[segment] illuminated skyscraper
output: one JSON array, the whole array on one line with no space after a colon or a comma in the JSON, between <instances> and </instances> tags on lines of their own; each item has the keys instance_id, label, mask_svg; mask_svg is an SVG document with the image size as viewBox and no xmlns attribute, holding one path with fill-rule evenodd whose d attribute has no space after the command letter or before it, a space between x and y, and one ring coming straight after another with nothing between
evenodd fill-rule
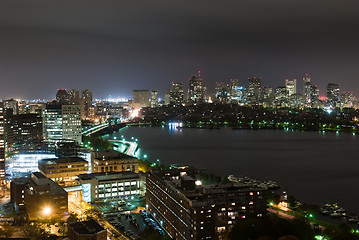
<instances>
[{"instance_id":1,"label":"illuminated skyscraper","mask_svg":"<svg viewBox=\"0 0 359 240\"><path fill-rule=\"evenodd\" d=\"M192 79L191 77L190 82L188 94L188 100L190 103L194 103L205 102L206 88L204 85L204 80L199 76L192 76Z\"/></svg>"},{"instance_id":2,"label":"illuminated skyscraper","mask_svg":"<svg viewBox=\"0 0 359 240\"><path fill-rule=\"evenodd\" d=\"M259 104L259 100L261 91L261 78L258 78L254 77L252 78L248 78L247 98L248 102L248 103L255 104Z\"/></svg>"},{"instance_id":3,"label":"illuminated skyscraper","mask_svg":"<svg viewBox=\"0 0 359 240\"><path fill-rule=\"evenodd\" d=\"M297 90L296 92L296 79L291 80L287 79L286 78L285 83L286 88L288 95L289 96L290 96L294 94L296 94Z\"/></svg>"},{"instance_id":4,"label":"illuminated skyscraper","mask_svg":"<svg viewBox=\"0 0 359 240\"><path fill-rule=\"evenodd\" d=\"M85 117L88 117L90 114L90 109L92 106L92 102L93 98L92 91L87 89L86 89L82 91L82 96L81 96L83 100L84 108L84 113Z\"/></svg>"},{"instance_id":5,"label":"illuminated skyscraper","mask_svg":"<svg viewBox=\"0 0 359 240\"><path fill-rule=\"evenodd\" d=\"M57 93L56 94L56 101L61 104L68 104L70 99L70 96L66 90L67 89L58 89Z\"/></svg>"},{"instance_id":6,"label":"illuminated skyscraper","mask_svg":"<svg viewBox=\"0 0 359 240\"><path fill-rule=\"evenodd\" d=\"M79 105L63 105L55 103L48 103L44 111L43 118L43 122L44 136L45 140L53 141L72 140L81 145L82 140L81 131L81 113Z\"/></svg>"},{"instance_id":7,"label":"illuminated skyscraper","mask_svg":"<svg viewBox=\"0 0 359 240\"><path fill-rule=\"evenodd\" d=\"M230 97L229 86L226 84L222 82L217 82L215 87L216 93L215 97L217 101L224 103L226 103L230 101Z\"/></svg>"},{"instance_id":8,"label":"illuminated skyscraper","mask_svg":"<svg viewBox=\"0 0 359 240\"><path fill-rule=\"evenodd\" d=\"M138 105L140 107L148 107L150 106L149 95L149 90L133 90L133 99L134 103Z\"/></svg>"},{"instance_id":9,"label":"illuminated skyscraper","mask_svg":"<svg viewBox=\"0 0 359 240\"><path fill-rule=\"evenodd\" d=\"M173 105L179 105L183 103L184 103L184 96L183 83L181 82L172 82L172 87L170 91L169 92L169 103Z\"/></svg>"},{"instance_id":10,"label":"illuminated skyscraper","mask_svg":"<svg viewBox=\"0 0 359 240\"><path fill-rule=\"evenodd\" d=\"M303 94L305 98L306 103L310 103L311 101L311 92L312 90L311 79L308 75L307 73L306 75L303 79Z\"/></svg>"},{"instance_id":11,"label":"illuminated skyscraper","mask_svg":"<svg viewBox=\"0 0 359 240\"><path fill-rule=\"evenodd\" d=\"M310 98L310 102L312 103L318 100L319 98L319 90L317 85L312 85L311 87Z\"/></svg>"},{"instance_id":12,"label":"illuminated skyscraper","mask_svg":"<svg viewBox=\"0 0 359 240\"><path fill-rule=\"evenodd\" d=\"M19 106L18 101L17 101L13 99L10 99L2 101L4 102L4 108L7 109L12 109L12 114L15 115L19 114Z\"/></svg>"},{"instance_id":13,"label":"illuminated skyscraper","mask_svg":"<svg viewBox=\"0 0 359 240\"><path fill-rule=\"evenodd\" d=\"M150 94L151 100L150 102L151 108L154 108L159 106L159 104L158 91L156 90L152 90Z\"/></svg>"},{"instance_id":14,"label":"illuminated skyscraper","mask_svg":"<svg viewBox=\"0 0 359 240\"><path fill-rule=\"evenodd\" d=\"M69 97L71 101L74 100L76 100L80 98L80 95L78 90L74 89L68 91Z\"/></svg>"},{"instance_id":15,"label":"illuminated skyscraper","mask_svg":"<svg viewBox=\"0 0 359 240\"><path fill-rule=\"evenodd\" d=\"M4 118L5 114L4 104L0 102L0 185L6 184L5 183L5 122Z\"/></svg>"},{"instance_id":16,"label":"illuminated skyscraper","mask_svg":"<svg viewBox=\"0 0 359 240\"><path fill-rule=\"evenodd\" d=\"M340 89L338 84L329 83L326 88L326 93L327 101L332 104L334 105L339 102L340 93Z\"/></svg>"}]
</instances>

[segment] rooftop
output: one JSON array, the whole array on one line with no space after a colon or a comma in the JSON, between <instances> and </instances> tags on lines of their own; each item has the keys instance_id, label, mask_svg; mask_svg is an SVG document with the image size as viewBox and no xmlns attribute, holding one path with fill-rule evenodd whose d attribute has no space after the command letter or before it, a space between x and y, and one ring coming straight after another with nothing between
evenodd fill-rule
<instances>
[{"instance_id":1,"label":"rooftop","mask_svg":"<svg viewBox=\"0 0 359 240\"><path fill-rule=\"evenodd\" d=\"M115 160L132 159L136 159L136 158L125 154L114 150L107 150L103 151L99 151L92 153L94 154L94 158L98 160Z\"/></svg>"},{"instance_id":2,"label":"rooftop","mask_svg":"<svg viewBox=\"0 0 359 240\"><path fill-rule=\"evenodd\" d=\"M95 234L99 232L106 230L101 226L94 220L90 219L92 220L87 221L77 222L73 222L69 223L69 225L76 233L81 234Z\"/></svg>"},{"instance_id":3,"label":"rooftop","mask_svg":"<svg viewBox=\"0 0 359 240\"><path fill-rule=\"evenodd\" d=\"M68 157L64 158L53 158L43 159L38 162L41 163L49 165L53 164L70 163L87 163L87 161L82 158L78 157Z\"/></svg>"},{"instance_id":4,"label":"rooftop","mask_svg":"<svg viewBox=\"0 0 359 240\"><path fill-rule=\"evenodd\" d=\"M99 180L115 180L128 179L135 178L139 177L139 174L134 172L128 171L124 171L126 172L102 172L98 173L80 174L79 176L79 180L90 180L94 178L96 178Z\"/></svg>"}]
</instances>

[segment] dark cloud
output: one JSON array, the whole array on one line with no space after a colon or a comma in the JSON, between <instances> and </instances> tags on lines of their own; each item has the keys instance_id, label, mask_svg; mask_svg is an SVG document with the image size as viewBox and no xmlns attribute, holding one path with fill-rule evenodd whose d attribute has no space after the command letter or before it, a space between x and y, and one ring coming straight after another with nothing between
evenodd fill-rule
<instances>
[{"instance_id":1,"label":"dark cloud","mask_svg":"<svg viewBox=\"0 0 359 240\"><path fill-rule=\"evenodd\" d=\"M7 86L0 89L0 97L52 97L57 88L92 88L96 97L104 97L110 94L114 96L130 96L133 88L159 89L163 92L169 86L171 81L186 81L199 65L210 88L218 81L225 81L230 77L237 77L245 84L248 76L253 75L262 76L265 84L274 87L282 85L284 78L293 77L299 78L308 72L322 90L328 82L339 82L344 90L359 91L358 76L358 50L359 1L290 1L286 0L222 1L170 1L166 0L156 1L88 0L62 1L40 0L27 1L9 0L0 2L0 80Z\"/></svg>"}]
</instances>

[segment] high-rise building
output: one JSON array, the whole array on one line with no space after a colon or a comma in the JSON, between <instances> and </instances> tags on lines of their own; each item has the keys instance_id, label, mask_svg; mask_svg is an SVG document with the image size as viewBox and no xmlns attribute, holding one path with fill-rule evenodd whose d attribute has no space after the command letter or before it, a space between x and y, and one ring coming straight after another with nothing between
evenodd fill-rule
<instances>
[{"instance_id":1,"label":"high-rise building","mask_svg":"<svg viewBox=\"0 0 359 240\"><path fill-rule=\"evenodd\" d=\"M57 93L56 94L56 101L61 104L68 104L70 100L70 96L67 91L66 89L58 89Z\"/></svg>"},{"instance_id":2,"label":"high-rise building","mask_svg":"<svg viewBox=\"0 0 359 240\"><path fill-rule=\"evenodd\" d=\"M318 101L319 97L319 90L317 85L312 85L311 87L310 98L310 102L312 103L316 101Z\"/></svg>"},{"instance_id":3,"label":"high-rise building","mask_svg":"<svg viewBox=\"0 0 359 240\"><path fill-rule=\"evenodd\" d=\"M330 83L329 83L326 88L326 93L327 101L332 104L334 105L339 102L340 96L340 89L338 84Z\"/></svg>"},{"instance_id":4,"label":"high-rise building","mask_svg":"<svg viewBox=\"0 0 359 240\"><path fill-rule=\"evenodd\" d=\"M341 96L340 103L341 101L341 106L345 108L349 108L353 107L353 106L356 101L356 97L354 96L354 92L343 92Z\"/></svg>"},{"instance_id":5,"label":"high-rise building","mask_svg":"<svg viewBox=\"0 0 359 240\"><path fill-rule=\"evenodd\" d=\"M55 103L48 103L44 111L43 118L43 122L44 136L45 140L55 141L68 140L72 140L81 145L82 140L81 129L81 111L79 105L63 105Z\"/></svg>"},{"instance_id":6,"label":"high-rise building","mask_svg":"<svg viewBox=\"0 0 359 240\"><path fill-rule=\"evenodd\" d=\"M6 100L2 101L4 102L4 108L7 109L12 109L12 114L15 115L19 114L19 105L17 100L11 99Z\"/></svg>"},{"instance_id":7,"label":"high-rise building","mask_svg":"<svg viewBox=\"0 0 359 240\"><path fill-rule=\"evenodd\" d=\"M139 108L145 107L149 107L150 106L149 95L149 90L133 90L133 102L139 106Z\"/></svg>"},{"instance_id":8,"label":"high-rise building","mask_svg":"<svg viewBox=\"0 0 359 240\"><path fill-rule=\"evenodd\" d=\"M81 98L83 99L83 103L84 107L83 106L84 116L87 117L90 115L90 109L92 105L93 97L92 91L87 89L83 90L82 89L82 94Z\"/></svg>"},{"instance_id":9,"label":"high-rise building","mask_svg":"<svg viewBox=\"0 0 359 240\"><path fill-rule=\"evenodd\" d=\"M196 103L205 102L206 92L206 88L204 85L204 80L199 76L192 76L192 77L189 81L189 82L188 101L191 103Z\"/></svg>"},{"instance_id":10,"label":"high-rise building","mask_svg":"<svg viewBox=\"0 0 359 240\"><path fill-rule=\"evenodd\" d=\"M230 101L236 103L240 102L240 100L242 97L243 93L243 89L240 85L239 83L239 79L230 79L230 82L228 88Z\"/></svg>"},{"instance_id":11,"label":"high-rise building","mask_svg":"<svg viewBox=\"0 0 359 240\"><path fill-rule=\"evenodd\" d=\"M4 105L1 101L0 103L0 185L6 184L5 183L5 149L6 145L5 144L5 118L4 120L5 112ZM3 187L1 186L0 186L1 188Z\"/></svg>"},{"instance_id":12,"label":"high-rise building","mask_svg":"<svg viewBox=\"0 0 359 240\"><path fill-rule=\"evenodd\" d=\"M184 96L183 83L181 82L172 82L172 87L170 91L169 92L169 100L170 104L175 105L179 105L183 103L184 103Z\"/></svg>"},{"instance_id":13,"label":"high-rise building","mask_svg":"<svg viewBox=\"0 0 359 240\"><path fill-rule=\"evenodd\" d=\"M150 102L151 108L155 108L159 106L159 102L158 91L156 90L152 90L150 93L150 97L151 101Z\"/></svg>"},{"instance_id":14,"label":"high-rise building","mask_svg":"<svg viewBox=\"0 0 359 240\"><path fill-rule=\"evenodd\" d=\"M149 212L171 239L181 240L188 239L221 239L217 236L222 234L221 233L230 231L234 224L244 219L249 216L262 217L266 210L266 204L265 191L261 188L241 183L232 183L213 185L201 185L201 182L195 178L194 174L185 171L187 169L174 169L170 170L154 170L147 174L146 189L146 206Z\"/></svg>"},{"instance_id":15,"label":"high-rise building","mask_svg":"<svg viewBox=\"0 0 359 240\"><path fill-rule=\"evenodd\" d=\"M249 104L259 104L259 99L261 92L261 78L258 78L254 77L252 78L248 78L247 98Z\"/></svg>"},{"instance_id":16,"label":"high-rise building","mask_svg":"<svg viewBox=\"0 0 359 240\"><path fill-rule=\"evenodd\" d=\"M68 92L70 100L71 101L77 101L80 97L80 95L79 90L73 89L71 90L68 91Z\"/></svg>"},{"instance_id":17,"label":"high-rise building","mask_svg":"<svg viewBox=\"0 0 359 240\"><path fill-rule=\"evenodd\" d=\"M306 75L303 79L303 95L305 98L306 103L310 103L311 101L311 92L312 90L311 79L307 73Z\"/></svg>"},{"instance_id":18,"label":"high-rise building","mask_svg":"<svg viewBox=\"0 0 359 240\"><path fill-rule=\"evenodd\" d=\"M296 88L296 79L291 80L287 79L285 79L285 84L288 95L289 96L290 96L297 93Z\"/></svg>"},{"instance_id":19,"label":"high-rise building","mask_svg":"<svg viewBox=\"0 0 359 240\"><path fill-rule=\"evenodd\" d=\"M285 102L286 102L288 94L287 89L285 86L280 86L275 89L275 99L277 103L277 104L281 104Z\"/></svg>"},{"instance_id":20,"label":"high-rise building","mask_svg":"<svg viewBox=\"0 0 359 240\"><path fill-rule=\"evenodd\" d=\"M217 82L215 88L216 93L215 94L215 99L220 102L224 103L228 103L230 100L230 93L229 86L226 84L222 82Z\"/></svg>"}]
</instances>

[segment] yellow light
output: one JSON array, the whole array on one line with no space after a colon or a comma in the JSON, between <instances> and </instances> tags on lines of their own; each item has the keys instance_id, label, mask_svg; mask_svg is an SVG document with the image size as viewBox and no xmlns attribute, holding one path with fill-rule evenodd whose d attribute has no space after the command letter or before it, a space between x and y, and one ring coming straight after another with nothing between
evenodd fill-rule
<instances>
[{"instance_id":1,"label":"yellow light","mask_svg":"<svg viewBox=\"0 0 359 240\"><path fill-rule=\"evenodd\" d=\"M43 214L46 216L50 215L52 211L52 209L48 206L43 209Z\"/></svg>"}]
</instances>

